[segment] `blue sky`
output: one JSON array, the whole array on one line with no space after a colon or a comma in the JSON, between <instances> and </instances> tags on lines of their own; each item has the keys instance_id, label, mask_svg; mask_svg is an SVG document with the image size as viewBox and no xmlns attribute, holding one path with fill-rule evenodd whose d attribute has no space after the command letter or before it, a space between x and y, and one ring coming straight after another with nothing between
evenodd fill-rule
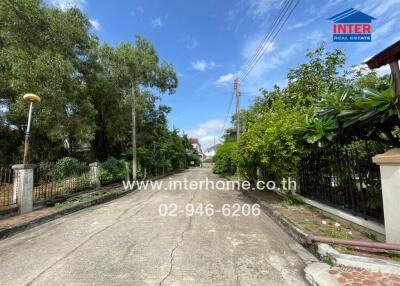
<instances>
[{"instance_id":1,"label":"blue sky","mask_svg":"<svg viewBox=\"0 0 400 286\"><path fill-rule=\"evenodd\" d=\"M77 6L89 16L93 25L93 31L104 42L114 45L123 41L133 42L135 34L139 34L150 40L155 46L161 58L172 63L179 76L179 86L175 94L162 96L162 102L174 108L169 116L170 125L200 139L203 149L213 144L221 135L233 87L232 80L247 63L255 51L263 35L278 12L283 0L204 0L200 1L166 0L49 0L48 2L63 8L73 5ZM346 52L348 59L348 66L360 64L364 60L400 38L398 31L400 8L400 0L366 0L362 1L348 0L302 0L275 41L271 42L263 57L244 83L241 83L242 97L242 107L247 107L257 94L259 88L269 89L275 84L285 86L287 70L305 61L305 50L315 48L321 41L326 41L328 49L343 48ZM328 18L349 8L355 8L376 18L372 25L372 43L332 43L332 25ZM386 67L381 73L388 72ZM235 111L233 105L230 112Z\"/></svg>"}]
</instances>

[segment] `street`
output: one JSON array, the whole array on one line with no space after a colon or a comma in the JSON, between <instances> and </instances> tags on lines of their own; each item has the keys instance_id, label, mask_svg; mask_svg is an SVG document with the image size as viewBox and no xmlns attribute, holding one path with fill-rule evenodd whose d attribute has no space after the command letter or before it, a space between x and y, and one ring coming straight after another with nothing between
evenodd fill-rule
<instances>
[{"instance_id":1,"label":"street","mask_svg":"<svg viewBox=\"0 0 400 286\"><path fill-rule=\"evenodd\" d=\"M188 204L211 204L220 209L223 204L249 204L250 202L243 194L234 190L162 190L148 189L134 192L116 200L77 212L0 241L0 285L306 285L303 272L305 265L298 253L305 250L285 233L267 216L261 211L260 216L226 216L221 213L216 213L211 216L199 215L188 216L181 212L174 216L160 216L159 211L160 204L176 204L181 211ZM208 169L197 168L184 171L164 180L182 180L186 177L188 181L203 180L207 177L211 180L220 179Z\"/></svg>"}]
</instances>

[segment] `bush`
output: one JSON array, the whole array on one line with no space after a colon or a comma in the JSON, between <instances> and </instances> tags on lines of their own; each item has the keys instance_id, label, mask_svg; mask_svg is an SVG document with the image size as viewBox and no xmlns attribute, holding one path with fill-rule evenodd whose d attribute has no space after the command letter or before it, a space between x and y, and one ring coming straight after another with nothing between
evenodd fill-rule
<instances>
[{"instance_id":1,"label":"bush","mask_svg":"<svg viewBox=\"0 0 400 286\"><path fill-rule=\"evenodd\" d=\"M232 175L236 172L236 167L238 164L238 152L237 143L235 142L227 142L222 145L218 147L216 154L213 159L214 163L213 173L217 174Z\"/></svg>"},{"instance_id":2,"label":"bush","mask_svg":"<svg viewBox=\"0 0 400 286\"><path fill-rule=\"evenodd\" d=\"M80 162L75 158L69 157L65 157L58 161L55 167L51 173L51 177L56 180L60 180L74 175L79 175L80 171Z\"/></svg>"},{"instance_id":3,"label":"bush","mask_svg":"<svg viewBox=\"0 0 400 286\"><path fill-rule=\"evenodd\" d=\"M125 161L123 160L119 160L113 157L111 157L101 165L100 174L100 180L101 184L105 184L123 180L127 175L126 169L125 166Z\"/></svg>"}]
</instances>

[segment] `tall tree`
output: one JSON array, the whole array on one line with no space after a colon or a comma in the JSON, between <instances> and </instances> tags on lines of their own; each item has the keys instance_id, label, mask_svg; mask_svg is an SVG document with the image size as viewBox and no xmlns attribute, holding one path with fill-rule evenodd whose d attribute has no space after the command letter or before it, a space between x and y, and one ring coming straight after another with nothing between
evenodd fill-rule
<instances>
[{"instance_id":1,"label":"tall tree","mask_svg":"<svg viewBox=\"0 0 400 286\"><path fill-rule=\"evenodd\" d=\"M173 93L177 86L178 82L176 74L171 65L164 61L160 61L154 47L151 43L139 36L136 36L135 46L128 43L122 43L115 48L115 59L118 64L115 68L119 78L121 85L125 88L126 92L131 91L132 129L132 176L134 181L136 178L137 161L136 154L136 95L140 87L151 87L156 88L163 92Z\"/></svg>"}]
</instances>

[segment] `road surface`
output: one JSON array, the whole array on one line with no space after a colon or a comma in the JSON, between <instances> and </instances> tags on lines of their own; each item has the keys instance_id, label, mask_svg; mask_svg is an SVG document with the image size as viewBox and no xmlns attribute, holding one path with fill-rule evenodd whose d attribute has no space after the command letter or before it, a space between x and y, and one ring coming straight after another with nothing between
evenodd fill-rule
<instances>
[{"instance_id":1,"label":"road surface","mask_svg":"<svg viewBox=\"0 0 400 286\"><path fill-rule=\"evenodd\" d=\"M196 214L189 216L182 212L188 204L199 205L214 204L214 210L221 210L223 204L247 204L251 203L240 192L232 190L219 191L199 189L190 191L179 189L157 190L150 188L135 192L116 200L77 212L0 241L0 285L211 285L306 285L303 275L304 263L299 256L304 250L285 233L265 214L244 216L225 215L216 212L211 216ZM172 180L200 181L207 177L211 180L220 179L208 169L199 169L185 171L164 180L164 184ZM160 204L172 204L177 206L176 216L160 216L159 211Z\"/></svg>"}]
</instances>

